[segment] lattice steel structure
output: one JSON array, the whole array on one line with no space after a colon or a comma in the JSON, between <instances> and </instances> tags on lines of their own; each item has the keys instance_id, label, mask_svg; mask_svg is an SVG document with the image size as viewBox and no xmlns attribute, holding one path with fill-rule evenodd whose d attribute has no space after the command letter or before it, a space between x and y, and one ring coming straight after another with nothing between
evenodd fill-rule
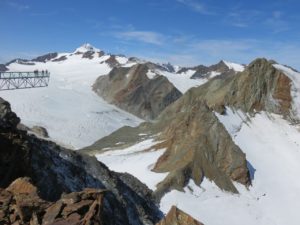
<instances>
[{"instance_id":1,"label":"lattice steel structure","mask_svg":"<svg viewBox=\"0 0 300 225\"><path fill-rule=\"evenodd\" d=\"M36 71L32 72L0 72L0 91L3 90L7 90L22 89L29 88L46 87L48 86L50 77L50 73L47 71Z\"/></svg>"}]
</instances>

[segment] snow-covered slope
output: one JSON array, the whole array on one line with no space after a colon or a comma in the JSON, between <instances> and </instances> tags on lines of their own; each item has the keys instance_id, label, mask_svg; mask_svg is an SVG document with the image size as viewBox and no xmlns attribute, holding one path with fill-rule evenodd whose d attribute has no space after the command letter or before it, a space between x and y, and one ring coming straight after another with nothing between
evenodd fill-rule
<instances>
[{"instance_id":1,"label":"snow-covered slope","mask_svg":"<svg viewBox=\"0 0 300 225\"><path fill-rule=\"evenodd\" d=\"M191 180L185 188L183 193L175 190L168 193L162 198L160 206L163 212L167 213L173 204L177 206L197 219L201 220L204 224L223 225L271 225L282 224L297 225L300 220L300 216L298 211L300 203L296 200L300 198L300 182L298 179L298 174L300 170L300 138L299 127L292 126L278 115L263 113L258 114L250 120L247 115L227 109L227 115L216 114L219 119L231 135L236 144L246 153L252 178L252 184L248 189L240 184L234 183L240 194L234 194L222 191L213 183L206 179L202 182L200 187L196 185ZM164 151L164 149L155 151L151 150L144 151L155 144L152 139L148 139L127 149L108 151L103 154L97 156L98 160L104 162L111 169L120 172L128 172L134 175L152 189L155 190L157 184L167 176L167 173L155 173L151 171L153 165Z\"/></svg>"},{"instance_id":2,"label":"snow-covered slope","mask_svg":"<svg viewBox=\"0 0 300 225\"><path fill-rule=\"evenodd\" d=\"M146 61L134 58L130 59L124 56L108 55L99 49L89 44L84 44L71 53L58 53L55 58L48 58L44 61L16 60L11 63L7 66L10 71L22 71L47 70L51 72L50 85L46 88L19 90L0 92L0 96L7 100L11 103L13 109L21 118L23 123L28 126L32 126L36 125L45 127L48 131L51 138L59 143L75 149L81 148L91 144L100 138L109 134L115 130L125 125L135 126L142 121L138 118L107 103L95 94L92 90L91 86L99 76L108 74L115 65L123 67L130 67L141 62L146 63ZM171 83L183 93L192 88L203 84L211 78L191 79L191 77L195 71L191 69L179 74L175 73L180 69L168 64L152 64L160 68L148 73L163 75L168 78ZM170 72L166 71L170 68Z\"/></svg>"},{"instance_id":3,"label":"snow-covered slope","mask_svg":"<svg viewBox=\"0 0 300 225\"><path fill-rule=\"evenodd\" d=\"M51 75L49 87L45 88L29 89L0 92L0 96L10 102L14 111L19 115L25 125L31 126L36 125L45 127L48 131L51 138L56 141L63 144L76 149L89 145L101 137L105 136L117 129L125 125L136 126L142 121L138 118L107 103L95 94L92 90L91 86L98 76L106 74L112 69L106 63L102 63L110 57L109 55L98 57L98 52L94 52L94 59L82 58L82 54L61 53L54 59L45 63L38 62L34 62L35 65L24 65L16 63L12 63L8 67L10 71L20 71L47 70L51 72ZM82 46L76 50L83 52L94 48L90 46ZM64 55L67 59L60 61L54 61L60 58Z\"/></svg>"},{"instance_id":4,"label":"snow-covered slope","mask_svg":"<svg viewBox=\"0 0 300 225\"><path fill-rule=\"evenodd\" d=\"M193 70L189 70L187 71L179 74L167 72L168 71L156 71L159 75L163 75L163 76L167 77L168 80L183 94L190 89L190 88L199 86L207 82L209 80L205 78L203 79L191 79L192 75L196 72Z\"/></svg>"},{"instance_id":5,"label":"snow-covered slope","mask_svg":"<svg viewBox=\"0 0 300 225\"><path fill-rule=\"evenodd\" d=\"M224 224L237 225L241 224L248 225L277 225L284 224L295 225L299 224L300 216L298 211L300 204L296 199L300 199L300 182L297 177L300 170L300 135L298 127L292 126L278 115L272 115L264 113L258 114L249 122L241 112L234 112L228 109L226 117L217 114L219 119L224 125L231 135L235 142L246 154L252 174L252 185L248 190L241 185L235 184L241 194L235 195L220 191L214 184L207 180L198 187L191 182L185 190L185 193L175 191L169 192L162 200L161 207L166 213L172 204L176 204L180 208L188 212L196 218L200 218L205 224L224 225Z\"/></svg>"}]
</instances>

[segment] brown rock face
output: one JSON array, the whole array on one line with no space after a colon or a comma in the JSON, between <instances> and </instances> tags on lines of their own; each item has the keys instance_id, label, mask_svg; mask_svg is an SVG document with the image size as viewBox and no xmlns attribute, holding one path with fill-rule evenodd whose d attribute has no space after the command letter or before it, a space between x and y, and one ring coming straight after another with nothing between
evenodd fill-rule
<instances>
[{"instance_id":1,"label":"brown rock face","mask_svg":"<svg viewBox=\"0 0 300 225\"><path fill-rule=\"evenodd\" d=\"M164 76L157 76L150 80L146 75L149 69L149 67L145 64L139 64L129 68L122 68L124 67L115 68L106 76L102 76L98 78L93 86L93 90L107 101L135 115L144 119L149 120L156 118L160 113L164 109L170 104L178 99L182 95Z\"/></svg>"},{"instance_id":2,"label":"brown rock face","mask_svg":"<svg viewBox=\"0 0 300 225\"><path fill-rule=\"evenodd\" d=\"M214 181L222 190L238 193L231 180L239 182L248 186L250 182L246 159L245 155L238 146L235 145L230 136L224 127L218 120L211 109L204 102L191 100L188 104L184 101L179 100L162 114L162 120L169 124L163 130L159 137L163 142L157 148L166 148L165 152L159 159L155 166L154 171L159 172L170 172L166 179L158 185L156 192L158 197L162 196L165 192L171 189L175 189L182 190L191 177L198 186L202 181L204 177ZM174 115L170 114L174 109Z\"/></svg>"},{"instance_id":3,"label":"brown rock face","mask_svg":"<svg viewBox=\"0 0 300 225\"><path fill-rule=\"evenodd\" d=\"M105 61L111 68L112 68L116 67L120 65L121 64L117 61L116 56L112 55Z\"/></svg>"},{"instance_id":4,"label":"brown rock face","mask_svg":"<svg viewBox=\"0 0 300 225\"><path fill-rule=\"evenodd\" d=\"M179 209L177 207L173 206L164 219L163 219L158 223L155 225L203 225L202 223L196 220L189 215L185 213Z\"/></svg>"},{"instance_id":5,"label":"brown rock face","mask_svg":"<svg viewBox=\"0 0 300 225\"><path fill-rule=\"evenodd\" d=\"M20 178L15 181L6 189L0 189L0 221L4 222L3 224L25 224L35 225L74 224L80 224L84 225L93 224L98 225L105 224L105 219L102 215L104 191L95 189L86 189L81 192L76 192L62 196L57 202L48 202L43 200L38 196L37 189L30 182L29 178Z\"/></svg>"},{"instance_id":6,"label":"brown rock face","mask_svg":"<svg viewBox=\"0 0 300 225\"><path fill-rule=\"evenodd\" d=\"M227 106L247 112L251 114L257 111L265 111L284 115L284 116L289 117L291 108L291 79L282 72L273 67L272 62L268 61L265 59L255 59L245 70L245 71L234 76L220 77L205 84L200 88L191 90L194 95L199 95L201 99L204 99L209 107L214 108L220 106Z\"/></svg>"}]
</instances>

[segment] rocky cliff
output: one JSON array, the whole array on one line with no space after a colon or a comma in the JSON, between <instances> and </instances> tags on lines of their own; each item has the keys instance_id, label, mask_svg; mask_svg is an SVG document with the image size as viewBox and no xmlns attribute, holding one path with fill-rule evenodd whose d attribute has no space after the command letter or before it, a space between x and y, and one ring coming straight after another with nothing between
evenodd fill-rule
<instances>
[{"instance_id":1,"label":"rocky cliff","mask_svg":"<svg viewBox=\"0 0 300 225\"><path fill-rule=\"evenodd\" d=\"M164 109L170 104L178 99L182 94L163 76L153 74L153 78L148 76L149 70L149 64L137 64L130 68L124 67L115 67L108 75L99 77L93 86L93 90L107 101L135 115L144 119L149 120L156 118L160 113Z\"/></svg>"},{"instance_id":2,"label":"rocky cliff","mask_svg":"<svg viewBox=\"0 0 300 225\"><path fill-rule=\"evenodd\" d=\"M49 201L53 202L58 201L63 193L80 192L87 188L95 188L107 191L103 198L103 213L106 219L104 224L155 224L163 217L153 200L151 191L143 184L129 174L120 174L112 172L103 164L99 162L93 157L82 155L77 153L60 147L54 143L39 139L32 135L29 135L24 131L17 130L17 126L20 121L18 117L11 111L9 103L0 98L0 188L6 188L16 179L22 177L28 177L32 180L32 184L37 188L39 197L45 203L45 207ZM36 204L28 198L28 203L30 207ZM18 197L10 194L9 199L13 198L18 199ZM36 221L36 215L30 218ZM0 213L3 217L3 208ZM95 198L89 199L86 200L96 200ZM36 198L36 202L41 201ZM4 195L8 194L4 191Z\"/></svg>"}]
</instances>

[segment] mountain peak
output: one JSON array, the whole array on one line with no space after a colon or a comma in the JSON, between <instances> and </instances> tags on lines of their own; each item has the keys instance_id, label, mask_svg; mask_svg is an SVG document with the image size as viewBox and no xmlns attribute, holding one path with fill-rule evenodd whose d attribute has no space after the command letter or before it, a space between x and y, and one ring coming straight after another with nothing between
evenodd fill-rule
<instances>
[{"instance_id":1,"label":"mountain peak","mask_svg":"<svg viewBox=\"0 0 300 225\"><path fill-rule=\"evenodd\" d=\"M91 52L100 52L100 49L96 48L90 44L88 43L86 43L82 45L75 50L75 53L79 53L80 51L80 53Z\"/></svg>"}]
</instances>

